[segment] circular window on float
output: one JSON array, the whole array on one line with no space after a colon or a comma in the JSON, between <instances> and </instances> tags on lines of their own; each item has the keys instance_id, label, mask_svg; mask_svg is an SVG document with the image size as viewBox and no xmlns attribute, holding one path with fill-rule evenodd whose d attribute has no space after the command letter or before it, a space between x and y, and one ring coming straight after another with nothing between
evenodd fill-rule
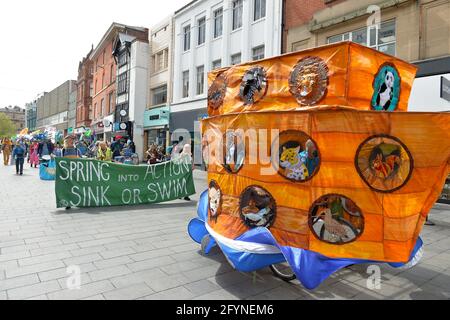
<instances>
[{"instance_id":1,"label":"circular window on float","mask_svg":"<svg viewBox=\"0 0 450 320\"><path fill-rule=\"evenodd\" d=\"M292 130L281 132L278 138L274 142L271 149L272 155L272 164L279 174L288 179L295 182L304 182L312 179L319 170L321 160L320 159L320 153L317 145L311 137L302 131Z\"/></svg>"},{"instance_id":2,"label":"circular window on float","mask_svg":"<svg viewBox=\"0 0 450 320\"><path fill-rule=\"evenodd\" d=\"M328 74L329 69L325 61L319 57L313 56L308 56L299 60L292 70L289 79L289 86L291 94L294 96L300 106L310 106L316 104L326 96L329 81Z\"/></svg>"},{"instance_id":3,"label":"circular window on float","mask_svg":"<svg viewBox=\"0 0 450 320\"><path fill-rule=\"evenodd\" d=\"M208 204L210 220L216 222L218 217L221 213L222 207L222 195L223 195L220 187L216 181L215 180L211 180L209 184L208 193Z\"/></svg>"},{"instance_id":4,"label":"circular window on float","mask_svg":"<svg viewBox=\"0 0 450 320\"><path fill-rule=\"evenodd\" d=\"M352 200L344 196L336 194L328 194L321 197L312 204L309 214L309 223L310 229L318 240L332 244L345 244L355 241L362 233L364 229L364 218L360 209Z\"/></svg>"},{"instance_id":5,"label":"circular window on float","mask_svg":"<svg viewBox=\"0 0 450 320\"><path fill-rule=\"evenodd\" d=\"M244 134L242 130L227 130L223 137L223 166L227 172L234 174L238 173L244 165L245 157L245 138Z\"/></svg>"},{"instance_id":6,"label":"circular window on float","mask_svg":"<svg viewBox=\"0 0 450 320\"><path fill-rule=\"evenodd\" d=\"M379 192L392 192L401 188L407 183L412 173L413 167L413 159L407 147L396 137L385 135L377 135L368 138L360 145L356 153L355 160L355 165L359 174L366 184L372 189Z\"/></svg>"},{"instance_id":7,"label":"circular window on float","mask_svg":"<svg viewBox=\"0 0 450 320\"><path fill-rule=\"evenodd\" d=\"M246 226L250 228L263 227L269 228L274 222L276 214L276 203L272 195L265 189L259 186L248 186L242 193L240 197L240 216Z\"/></svg>"},{"instance_id":8,"label":"circular window on float","mask_svg":"<svg viewBox=\"0 0 450 320\"><path fill-rule=\"evenodd\" d=\"M225 74L226 73L220 73L219 76L218 74L208 90L208 108L211 110L216 110L220 108L223 104L224 99L226 94L227 84L228 86L227 78Z\"/></svg>"},{"instance_id":9,"label":"circular window on float","mask_svg":"<svg viewBox=\"0 0 450 320\"><path fill-rule=\"evenodd\" d=\"M250 69L246 71L242 79L239 96L243 102L244 100L244 105L251 105L257 102L263 98L266 94L268 89L268 84L266 72L263 67L258 66Z\"/></svg>"}]
</instances>

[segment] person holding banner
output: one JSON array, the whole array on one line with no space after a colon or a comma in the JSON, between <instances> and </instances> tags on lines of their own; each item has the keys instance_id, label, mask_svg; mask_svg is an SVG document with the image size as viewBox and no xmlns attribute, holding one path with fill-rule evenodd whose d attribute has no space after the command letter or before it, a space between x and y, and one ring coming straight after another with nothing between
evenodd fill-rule
<instances>
[{"instance_id":1,"label":"person holding banner","mask_svg":"<svg viewBox=\"0 0 450 320\"><path fill-rule=\"evenodd\" d=\"M74 142L76 137L72 135L68 135L70 136L66 136L64 140L64 147L62 150L62 157L71 158L81 158L81 153L79 149L74 146Z\"/></svg>"},{"instance_id":2,"label":"person holding banner","mask_svg":"<svg viewBox=\"0 0 450 320\"><path fill-rule=\"evenodd\" d=\"M108 162L112 161L112 153L111 149L107 146L106 142L100 142L98 147L96 159L102 161L108 161Z\"/></svg>"}]
</instances>

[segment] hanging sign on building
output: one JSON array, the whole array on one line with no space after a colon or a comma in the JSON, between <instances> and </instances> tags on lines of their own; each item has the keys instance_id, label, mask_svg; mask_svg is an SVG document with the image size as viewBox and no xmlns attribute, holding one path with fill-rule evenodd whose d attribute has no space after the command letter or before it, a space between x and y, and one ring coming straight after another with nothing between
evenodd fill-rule
<instances>
[{"instance_id":1,"label":"hanging sign on building","mask_svg":"<svg viewBox=\"0 0 450 320\"><path fill-rule=\"evenodd\" d=\"M450 80L446 79L445 77L441 76L441 81L440 96L441 98L446 100L450 102Z\"/></svg>"}]
</instances>

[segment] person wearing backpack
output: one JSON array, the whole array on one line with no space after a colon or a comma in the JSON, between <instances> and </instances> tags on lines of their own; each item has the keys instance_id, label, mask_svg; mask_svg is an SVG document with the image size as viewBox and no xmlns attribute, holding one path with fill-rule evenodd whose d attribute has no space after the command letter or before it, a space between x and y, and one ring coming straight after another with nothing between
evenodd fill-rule
<instances>
[{"instance_id":1,"label":"person wearing backpack","mask_svg":"<svg viewBox=\"0 0 450 320\"><path fill-rule=\"evenodd\" d=\"M21 144L18 142L13 152L13 158L15 159L16 169L16 175L23 175L23 170L24 160L26 153L25 147Z\"/></svg>"}]
</instances>

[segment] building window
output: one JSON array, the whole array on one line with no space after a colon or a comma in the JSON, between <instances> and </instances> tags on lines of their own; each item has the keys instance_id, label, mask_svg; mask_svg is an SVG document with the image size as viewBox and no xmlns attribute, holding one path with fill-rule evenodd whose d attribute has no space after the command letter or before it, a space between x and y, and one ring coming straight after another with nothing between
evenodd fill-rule
<instances>
[{"instance_id":1,"label":"building window","mask_svg":"<svg viewBox=\"0 0 450 320\"><path fill-rule=\"evenodd\" d=\"M95 103L94 106L94 116L96 119L97 115L97 103Z\"/></svg>"},{"instance_id":2,"label":"building window","mask_svg":"<svg viewBox=\"0 0 450 320\"><path fill-rule=\"evenodd\" d=\"M96 78L95 83L95 94L97 94L98 90L98 81Z\"/></svg>"},{"instance_id":3,"label":"building window","mask_svg":"<svg viewBox=\"0 0 450 320\"><path fill-rule=\"evenodd\" d=\"M183 86L182 89L183 90L182 95L183 98L187 98L189 95L189 71L184 71L182 75Z\"/></svg>"},{"instance_id":4,"label":"building window","mask_svg":"<svg viewBox=\"0 0 450 320\"><path fill-rule=\"evenodd\" d=\"M220 60L222 59L219 59L212 62L212 70L215 70L221 68L222 61Z\"/></svg>"},{"instance_id":5,"label":"building window","mask_svg":"<svg viewBox=\"0 0 450 320\"><path fill-rule=\"evenodd\" d=\"M183 37L184 48L184 51L186 51L190 50L190 25L189 25L183 28L184 39Z\"/></svg>"},{"instance_id":6,"label":"building window","mask_svg":"<svg viewBox=\"0 0 450 320\"><path fill-rule=\"evenodd\" d=\"M198 20L198 45L200 45L204 43L205 41L206 23L206 19L207 18L203 17Z\"/></svg>"},{"instance_id":7,"label":"building window","mask_svg":"<svg viewBox=\"0 0 450 320\"><path fill-rule=\"evenodd\" d=\"M252 49L252 57L254 61L257 60L264 59L265 55L265 46L263 45L261 46L259 46Z\"/></svg>"},{"instance_id":8,"label":"building window","mask_svg":"<svg viewBox=\"0 0 450 320\"><path fill-rule=\"evenodd\" d=\"M204 93L204 66L201 66L197 67L197 95L200 95Z\"/></svg>"},{"instance_id":9,"label":"building window","mask_svg":"<svg viewBox=\"0 0 450 320\"><path fill-rule=\"evenodd\" d=\"M214 16L214 38L218 38L218 37L222 36L223 30L223 8L222 8L215 10L213 14Z\"/></svg>"},{"instance_id":10,"label":"building window","mask_svg":"<svg viewBox=\"0 0 450 320\"><path fill-rule=\"evenodd\" d=\"M152 103L154 106L163 104L167 103L167 85L166 85L153 89L152 90Z\"/></svg>"},{"instance_id":11,"label":"building window","mask_svg":"<svg viewBox=\"0 0 450 320\"><path fill-rule=\"evenodd\" d=\"M241 27L242 27L243 5L243 0L234 0L232 4L233 9L232 16L233 20L232 21L232 30L235 30Z\"/></svg>"},{"instance_id":12,"label":"building window","mask_svg":"<svg viewBox=\"0 0 450 320\"><path fill-rule=\"evenodd\" d=\"M377 31L376 26L371 26L359 29L341 34L332 36L327 38L327 43L334 43L349 40L375 49L387 54L391 55L395 55L396 51L396 31L395 20L391 20L386 22L381 23Z\"/></svg>"},{"instance_id":13,"label":"building window","mask_svg":"<svg viewBox=\"0 0 450 320\"><path fill-rule=\"evenodd\" d=\"M110 68L110 83L111 85L114 81L115 76L114 73L114 65L111 65Z\"/></svg>"},{"instance_id":14,"label":"building window","mask_svg":"<svg viewBox=\"0 0 450 320\"><path fill-rule=\"evenodd\" d=\"M93 97L94 93L93 89L93 85L92 81L89 82L90 92L90 97Z\"/></svg>"},{"instance_id":15,"label":"building window","mask_svg":"<svg viewBox=\"0 0 450 320\"><path fill-rule=\"evenodd\" d=\"M128 54L126 50L122 51L119 55L118 60L118 64L119 68L127 64L128 60Z\"/></svg>"},{"instance_id":16,"label":"building window","mask_svg":"<svg viewBox=\"0 0 450 320\"><path fill-rule=\"evenodd\" d=\"M103 70L101 81L102 87L101 85L102 90L105 86L105 80L104 82L105 77L105 73Z\"/></svg>"},{"instance_id":17,"label":"building window","mask_svg":"<svg viewBox=\"0 0 450 320\"><path fill-rule=\"evenodd\" d=\"M240 63L241 63L241 53L238 53L231 56L231 65L236 65Z\"/></svg>"},{"instance_id":18,"label":"building window","mask_svg":"<svg viewBox=\"0 0 450 320\"><path fill-rule=\"evenodd\" d=\"M118 95L120 95L126 93L127 93L127 72L124 72L118 76L118 80L117 91Z\"/></svg>"},{"instance_id":19,"label":"building window","mask_svg":"<svg viewBox=\"0 0 450 320\"><path fill-rule=\"evenodd\" d=\"M105 111L105 106L104 99L101 99L101 106L100 113L101 111L100 116L103 117L101 116L105 115L106 109Z\"/></svg>"},{"instance_id":20,"label":"building window","mask_svg":"<svg viewBox=\"0 0 450 320\"><path fill-rule=\"evenodd\" d=\"M266 16L266 0L254 0L254 21L256 21Z\"/></svg>"},{"instance_id":21,"label":"building window","mask_svg":"<svg viewBox=\"0 0 450 320\"><path fill-rule=\"evenodd\" d=\"M114 111L114 92L111 92L109 95L109 101L108 110L108 114L110 114L113 109Z\"/></svg>"}]
</instances>

